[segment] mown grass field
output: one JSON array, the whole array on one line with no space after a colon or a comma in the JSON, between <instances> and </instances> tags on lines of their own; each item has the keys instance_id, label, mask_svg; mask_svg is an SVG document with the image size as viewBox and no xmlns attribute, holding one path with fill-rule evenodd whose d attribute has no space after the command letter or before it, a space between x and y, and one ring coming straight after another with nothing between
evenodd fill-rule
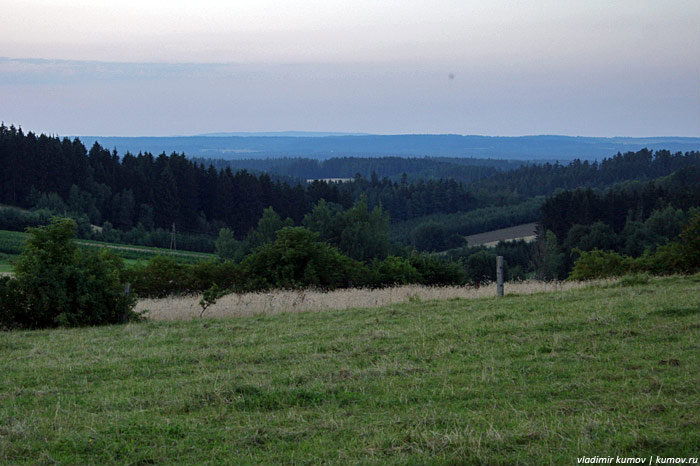
<instances>
[{"instance_id":1,"label":"mown grass field","mask_svg":"<svg viewBox=\"0 0 700 466\"><path fill-rule=\"evenodd\" d=\"M569 465L582 455L696 457L700 449L700 303L700 275L656 279L553 293L467 300L417 301L377 308L166 322L146 322L112 327L0 333L0 464L390 464Z\"/></svg>"},{"instance_id":2,"label":"mown grass field","mask_svg":"<svg viewBox=\"0 0 700 466\"><path fill-rule=\"evenodd\" d=\"M481 245L488 246L494 246L501 241L512 241L522 239L529 242L535 240L536 223L528 223L515 226L467 236L465 238L468 246L477 246Z\"/></svg>"},{"instance_id":3,"label":"mown grass field","mask_svg":"<svg viewBox=\"0 0 700 466\"><path fill-rule=\"evenodd\" d=\"M167 255L180 262L197 262L197 261L214 259L216 256L213 254L189 251L171 251L167 249L145 246L110 243L83 239L75 241L83 248L107 248L113 251L117 255L125 260L126 263L131 264L135 263L139 260L147 260L159 255ZM24 247L24 243L28 237L28 233L14 231L0 230L0 272L6 273L12 271L12 266L11 262L16 256L20 254Z\"/></svg>"}]
</instances>

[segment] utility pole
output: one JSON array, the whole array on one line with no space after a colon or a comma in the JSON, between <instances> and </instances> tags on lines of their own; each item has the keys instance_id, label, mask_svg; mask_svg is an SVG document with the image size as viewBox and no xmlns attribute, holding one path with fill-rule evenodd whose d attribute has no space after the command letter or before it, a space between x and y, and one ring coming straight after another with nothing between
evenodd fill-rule
<instances>
[{"instance_id":1,"label":"utility pole","mask_svg":"<svg viewBox=\"0 0 700 466\"><path fill-rule=\"evenodd\" d=\"M170 249L171 251L175 251L177 249L176 244L176 227L174 222L173 221L172 227L170 243Z\"/></svg>"}]
</instances>

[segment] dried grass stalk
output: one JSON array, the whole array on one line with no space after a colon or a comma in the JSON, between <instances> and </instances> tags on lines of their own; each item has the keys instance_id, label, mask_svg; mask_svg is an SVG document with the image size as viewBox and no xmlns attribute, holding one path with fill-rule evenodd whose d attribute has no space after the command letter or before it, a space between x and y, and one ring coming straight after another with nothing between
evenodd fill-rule
<instances>
[{"instance_id":1,"label":"dried grass stalk","mask_svg":"<svg viewBox=\"0 0 700 466\"><path fill-rule=\"evenodd\" d=\"M316 312L330 310L373 307L419 299L425 301L457 298L468 299L492 297L496 296L496 284L478 287L464 286L435 287L418 285L409 285L375 289L344 289L326 292L315 290L277 290L266 292L235 294L230 294L221 298L207 309L207 317L223 318L259 314L267 314L271 315L288 312ZM140 299L135 310L141 312L148 309L147 318L160 321L191 319L199 316L201 309L199 303L201 295L192 295L157 299ZM506 283L505 295L557 292L583 288L588 286L613 283L614 279L580 282L545 282L532 280Z\"/></svg>"}]
</instances>

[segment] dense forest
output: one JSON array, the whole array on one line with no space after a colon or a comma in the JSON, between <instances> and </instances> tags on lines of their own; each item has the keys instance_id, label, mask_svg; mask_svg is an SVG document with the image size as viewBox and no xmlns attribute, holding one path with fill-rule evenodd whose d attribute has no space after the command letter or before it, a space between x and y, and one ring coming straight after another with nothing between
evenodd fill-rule
<instances>
[{"instance_id":1,"label":"dense forest","mask_svg":"<svg viewBox=\"0 0 700 466\"><path fill-rule=\"evenodd\" d=\"M696 167L685 167L668 176L647 182L627 182L605 190L581 189L562 191L548 198L542 206L540 221L542 232L548 232L557 242L562 258L558 276L565 276L573 264L575 257L574 251L591 251L595 249L617 252L630 257L636 257L676 238L695 213L700 212L700 170Z\"/></svg>"},{"instance_id":2,"label":"dense forest","mask_svg":"<svg viewBox=\"0 0 700 466\"><path fill-rule=\"evenodd\" d=\"M327 241L339 245L340 235L349 240L348 226L339 227L343 220L359 214L360 206L367 217L377 211L390 227L389 239L419 250L436 251L461 247L461 236L538 220L562 245L573 225L589 225L601 220L619 235L630 221L644 222L652 212L670 205L685 211L699 203L692 190L699 184L700 152L675 153L644 150L616 155L598 162L576 160L566 165L478 160L385 157L373 159L337 158L321 162L299 159L261 162L257 168L282 167L279 176L314 178L319 175L342 177L356 171L348 183L289 181L263 173L254 174L244 169L234 171L228 162L205 163L189 159L183 154L119 154L95 144L88 150L80 140L36 134L0 124L0 165L6 168L0 172L0 203L30 210L0 209L0 229L17 229L45 223L53 213L76 218L81 236L131 243L167 246L171 227L175 223L181 247L212 252L222 228L237 241L246 241L259 227L266 208L286 226L318 225L314 229ZM603 192L594 191L636 179L636 184ZM318 226L320 214L336 223L332 228ZM675 173L671 181L648 182ZM464 175L462 183L445 172Z\"/></svg>"},{"instance_id":3,"label":"dense forest","mask_svg":"<svg viewBox=\"0 0 700 466\"><path fill-rule=\"evenodd\" d=\"M453 212L470 208L473 200L467 187L452 180L432 180L413 183L393 183L373 177L369 180L358 177L355 182L341 185L322 182L291 184L272 180L268 174L254 175L244 170L234 172L229 168L219 170L196 163L179 154L153 156L149 153L119 155L95 144L88 151L79 140L46 136L2 126L0 130L0 163L13 169L0 173L0 202L18 207L43 209L86 216L90 223L98 225L108 222L116 229L128 230L140 223L145 229L168 228L174 223L184 232L214 234L223 226L231 228L239 235L244 235L256 224L265 208L271 207L282 216L298 223L321 198L348 208L365 193L373 206L382 203L391 214L398 218L418 216L431 212Z\"/></svg>"},{"instance_id":4,"label":"dense forest","mask_svg":"<svg viewBox=\"0 0 700 466\"><path fill-rule=\"evenodd\" d=\"M367 179L374 174L379 177L398 181L405 177L408 181L450 178L460 182L467 183L492 176L501 171L515 169L527 163L523 161L466 158L428 157L377 157L371 158L349 157L336 157L323 160L299 158L249 159L232 160L203 158L192 158L195 162L213 166L218 169L247 170L254 172L268 173L272 176L285 179L303 181L322 178L353 178L358 174Z\"/></svg>"},{"instance_id":5,"label":"dense forest","mask_svg":"<svg viewBox=\"0 0 700 466\"><path fill-rule=\"evenodd\" d=\"M249 159L234 160L195 158L193 160L206 166L212 165L218 169L247 170L258 173L266 173L282 179L301 181L322 178L354 178L358 173L364 178L369 178L373 175L395 181L405 179L409 181L440 179L452 179L467 184L477 184L482 191L499 192L516 192L523 196L547 195L557 188L572 189L580 186L603 187L619 181L631 179L648 179L666 175L689 164L700 163L700 157L697 152L690 152L681 157L666 150L653 151L641 150L637 152L620 153L597 162L575 160L568 164L545 162L468 158L430 157L415 158L389 157L362 158L356 157L337 157L321 160L305 158Z\"/></svg>"}]
</instances>

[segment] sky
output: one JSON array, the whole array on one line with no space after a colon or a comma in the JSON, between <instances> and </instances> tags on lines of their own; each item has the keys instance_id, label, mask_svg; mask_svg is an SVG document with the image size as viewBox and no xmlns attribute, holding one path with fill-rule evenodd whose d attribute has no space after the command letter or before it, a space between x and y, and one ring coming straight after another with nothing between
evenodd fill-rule
<instances>
[{"instance_id":1,"label":"sky","mask_svg":"<svg viewBox=\"0 0 700 466\"><path fill-rule=\"evenodd\" d=\"M352 0L267 1L93 0L0 0L0 120L32 131L63 135L163 136L235 131L340 131L384 134L439 133L497 135L562 134L578 136L700 136L700 0Z\"/></svg>"}]
</instances>

